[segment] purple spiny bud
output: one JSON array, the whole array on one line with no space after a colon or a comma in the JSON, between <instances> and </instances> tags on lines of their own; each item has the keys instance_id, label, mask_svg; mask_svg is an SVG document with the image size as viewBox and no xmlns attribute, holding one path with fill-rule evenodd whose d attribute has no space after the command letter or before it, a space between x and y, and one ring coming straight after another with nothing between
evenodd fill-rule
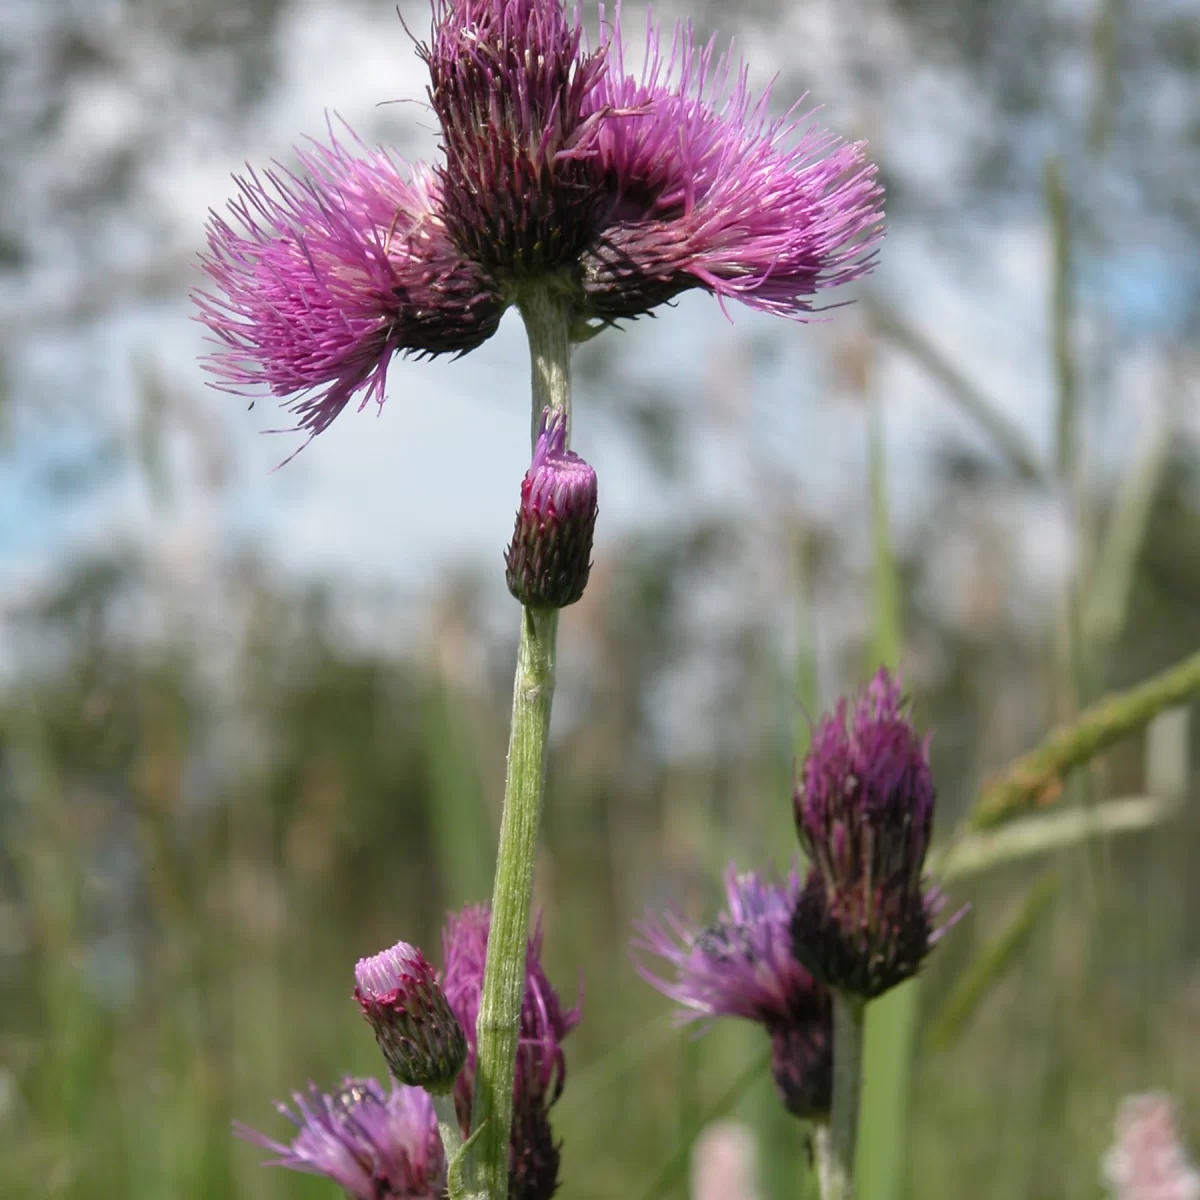
<instances>
[{"instance_id":1,"label":"purple spiny bud","mask_svg":"<svg viewBox=\"0 0 1200 1200\"><path fill-rule=\"evenodd\" d=\"M524 605L531 608L562 608L579 601L587 584L597 509L597 477L595 471L575 453L566 449L566 425L563 413L545 409L531 465L521 485L521 498L512 542L505 554L508 589Z\"/></svg>"},{"instance_id":2,"label":"purple spiny bud","mask_svg":"<svg viewBox=\"0 0 1200 1200\"><path fill-rule=\"evenodd\" d=\"M430 1096L418 1088L394 1085L388 1093L373 1079L346 1079L338 1092L326 1095L311 1085L307 1093L294 1093L295 1112L280 1103L277 1110L300 1128L290 1144L283 1144L235 1121L235 1134L277 1155L265 1163L330 1178L353 1200L435 1200L445 1195L447 1169Z\"/></svg>"},{"instance_id":3,"label":"purple spiny bud","mask_svg":"<svg viewBox=\"0 0 1200 1200\"><path fill-rule=\"evenodd\" d=\"M467 1049L465 1035L431 967L419 950L402 941L373 957L360 960L355 969L356 985L354 993L375 1036L392 1075L402 1083L438 1093L450 1092L465 1062Z\"/></svg>"},{"instance_id":4,"label":"purple spiny bud","mask_svg":"<svg viewBox=\"0 0 1200 1200\"><path fill-rule=\"evenodd\" d=\"M812 865L792 923L795 955L831 987L871 999L915 974L934 943L945 930L934 930L933 919L943 903L940 891L926 887L922 872L932 829L935 789L929 766L927 739L920 739L905 716L902 694L886 670L880 670L851 711L845 700L817 726L795 793L796 828Z\"/></svg>"},{"instance_id":5,"label":"purple spiny bud","mask_svg":"<svg viewBox=\"0 0 1200 1200\"><path fill-rule=\"evenodd\" d=\"M556 1189L560 1153L549 1125L549 1107L559 1098L565 1079L565 1058L560 1043L579 1021L580 1009L564 1010L540 963L542 936L539 924L529 939L526 962L526 977L515 1072L513 1121L510 1145L509 1200L548 1200ZM476 1032L491 916L486 906L473 906L449 917L443 935L443 988L468 1038L468 1059L454 1091L459 1118L465 1136L470 1124L477 1047Z\"/></svg>"},{"instance_id":6,"label":"purple spiny bud","mask_svg":"<svg viewBox=\"0 0 1200 1200\"><path fill-rule=\"evenodd\" d=\"M632 948L664 958L675 967L675 981L661 978L635 958L637 970L646 981L682 1006L681 1018L687 1021L731 1015L761 1023L772 1042L772 1070L779 1093L789 1111L800 1117L829 1115L832 1087L831 996L794 957L790 928L800 890L799 878L793 871L785 885L761 881L754 874L738 875L732 864L725 877L727 908L710 927L695 929L671 912L661 921L651 915L636 923Z\"/></svg>"}]
</instances>

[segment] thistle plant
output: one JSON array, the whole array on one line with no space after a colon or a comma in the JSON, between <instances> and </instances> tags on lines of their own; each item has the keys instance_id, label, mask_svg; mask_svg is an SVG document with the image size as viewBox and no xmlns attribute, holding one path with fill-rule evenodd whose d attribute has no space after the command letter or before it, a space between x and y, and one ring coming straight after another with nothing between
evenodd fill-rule
<instances>
[{"instance_id":1,"label":"thistle plant","mask_svg":"<svg viewBox=\"0 0 1200 1200\"><path fill-rule=\"evenodd\" d=\"M246 173L226 215L212 215L204 264L212 289L197 293L200 316L216 340L207 364L222 388L281 398L311 439L353 401L383 403L391 356L462 355L494 334L504 309L515 305L526 322L532 361L534 456L507 561L509 585L523 605L505 791L488 945L471 1056L474 1089L463 1179L468 1192L500 1200L506 1195L514 1081L518 1077L530 907L554 684L558 609L578 599L586 583L595 508L595 476L568 449L571 426L571 345L623 319L641 316L691 288L799 320L815 311L817 293L867 273L882 231L881 192L861 145L844 143L794 111L781 119L770 116L768 95L752 96L746 71L680 26L666 43L652 25L641 75L626 70L619 18L604 24L594 49L585 38L579 12L569 16L557 0L435 0L430 38L418 48L429 69L428 98L441 132L441 158L432 166L410 165L334 131L298 153L298 169Z\"/></svg>"},{"instance_id":2,"label":"thistle plant","mask_svg":"<svg viewBox=\"0 0 1200 1200\"><path fill-rule=\"evenodd\" d=\"M950 925L935 929L934 921L945 903L940 890L926 881L923 870L932 832L936 791L929 766L928 739L919 737L908 719L900 686L882 668L852 705L844 699L817 726L794 793L796 829L811 866L790 923L794 953L832 992L834 1016L834 1096L828 1137L817 1141L824 1199L841 1200L852 1195L861 1084L861 1062L865 1003L915 975L929 952Z\"/></svg>"}]
</instances>

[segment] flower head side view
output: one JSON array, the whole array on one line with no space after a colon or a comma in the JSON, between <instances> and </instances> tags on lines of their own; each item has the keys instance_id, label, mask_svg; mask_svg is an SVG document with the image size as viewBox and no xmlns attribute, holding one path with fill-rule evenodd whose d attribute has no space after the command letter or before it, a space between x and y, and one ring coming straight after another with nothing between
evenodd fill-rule
<instances>
[{"instance_id":1,"label":"flower head side view","mask_svg":"<svg viewBox=\"0 0 1200 1200\"><path fill-rule=\"evenodd\" d=\"M503 311L535 287L555 292L581 337L589 324L637 317L693 287L794 319L811 315L817 293L868 273L883 229L881 190L861 144L846 143L802 117L771 117L767 92L754 99L746 70L680 25L667 43L652 24L642 75L626 73L619 14L604 26L596 50L584 47L579 11L570 19L556 0L437 0L430 41L419 48L430 69L429 99L441 129L442 160L430 169L333 133L298 153L297 170L246 171L227 215L211 214L204 265L212 290L197 292L199 315L216 340L206 364L220 386L241 394L267 393L288 402L302 431L319 434L353 398L383 403L391 357L467 353L494 334Z\"/></svg>"},{"instance_id":2,"label":"flower head side view","mask_svg":"<svg viewBox=\"0 0 1200 1200\"><path fill-rule=\"evenodd\" d=\"M791 924L800 892L800 879L793 871L785 883L765 881L752 873L740 874L731 863L725 877L726 907L711 925L697 928L670 912L661 919L650 915L636 923L632 950L654 955L674 966L675 979L660 977L635 955L635 966L642 978L680 1005L681 1021L706 1021L727 1016L758 1022L771 1041L771 1065L778 1092L789 1112L802 1118L828 1117L831 1102L832 1014L830 994L793 955Z\"/></svg>"}]
</instances>

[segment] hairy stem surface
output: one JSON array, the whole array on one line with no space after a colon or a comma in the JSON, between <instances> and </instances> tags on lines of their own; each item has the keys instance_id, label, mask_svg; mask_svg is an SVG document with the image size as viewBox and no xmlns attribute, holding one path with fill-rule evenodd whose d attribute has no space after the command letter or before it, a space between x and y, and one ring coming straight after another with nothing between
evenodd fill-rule
<instances>
[{"instance_id":1,"label":"hairy stem surface","mask_svg":"<svg viewBox=\"0 0 1200 1200\"><path fill-rule=\"evenodd\" d=\"M862 1060L865 1006L862 999L835 991L833 995L834 1053L833 1107L828 1129L818 1128L814 1143L822 1200L851 1200L862 1084Z\"/></svg>"},{"instance_id":2,"label":"hairy stem surface","mask_svg":"<svg viewBox=\"0 0 1200 1200\"><path fill-rule=\"evenodd\" d=\"M514 1072L525 981L526 952L539 828L545 782L549 728L555 680L555 657L558 611L522 609L503 811L495 876L486 964L477 1029L477 1064L472 1117L472 1138L467 1154L467 1195L506 1200ZM568 316L560 301L550 292L536 291L522 298L520 309L526 325L531 351L533 424L534 438L545 406L565 412L570 429L570 398Z\"/></svg>"}]
</instances>

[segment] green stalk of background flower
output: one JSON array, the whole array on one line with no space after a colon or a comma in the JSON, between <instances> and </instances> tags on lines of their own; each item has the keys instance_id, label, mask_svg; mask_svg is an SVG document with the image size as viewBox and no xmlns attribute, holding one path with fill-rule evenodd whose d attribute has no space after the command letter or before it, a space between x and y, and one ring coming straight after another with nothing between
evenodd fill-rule
<instances>
[{"instance_id":1,"label":"green stalk of background flower","mask_svg":"<svg viewBox=\"0 0 1200 1200\"><path fill-rule=\"evenodd\" d=\"M867 1006L861 1053L863 1079L855 1167L858 1194L871 1200L894 1200L903 1190L912 1057L919 1003L918 982L914 978ZM896 569L891 549L884 433L879 397L868 396L870 490L874 555L874 634L871 667L898 668L901 652L901 609Z\"/></svg>"},{"instance_id":2,"label":"green stalk of background flower","mask_svg":"<svg viewBox=\"0 0 1200 1200\"><path fill-rule=\"evenodd\" d=\"M526 950L539 829L547 765L548 739L555 679L555 657L558 611L524 608L522 614L511 723L507 775L493 893L490 931L477 1029L477 1061L471 1136L465 1148L465 1195L506 1200L515 1059L525 983ZM570 429L569 333L568 314L559 299L548 290L531 290L519 300L531 351L534 438L543 408L565 411Z\"/></svg>"}]
</instances>

